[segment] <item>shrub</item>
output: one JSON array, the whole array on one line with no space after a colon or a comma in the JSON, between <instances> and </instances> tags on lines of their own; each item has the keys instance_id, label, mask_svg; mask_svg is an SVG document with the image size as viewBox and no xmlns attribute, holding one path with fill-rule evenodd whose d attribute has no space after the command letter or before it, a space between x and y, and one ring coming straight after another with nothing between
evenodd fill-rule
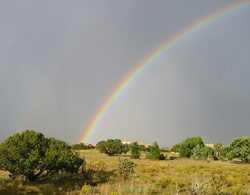
<instances>
[{"instance_id":1,"label":"shrub","mask_svg":"<svg viewBox=\"0 0 250 195\"><path fill-rule=\"evenodd\" d=\"M87 164L85 160L84 162L79 169L79 174L84 180L86 184L95 184L99 182L100 178L100 176L101 172L105 170L106 166L106 164L102 161L94 161L96 162L91 161L88 163Z\"/></svg>"},{"instance_id":2,"label":"shrub","mask_svg":"<svg viewBox=\"0 0 250 195\"><path fill-rule=\"evenodd\" d=\"M59 188L52 184L43 184L45 185L40 185L39 187L41 191L41 194L46 195L62 194L59 192L64 189Z\"/></svg>"},{"instance_id":3,"label":"shrub","mask_svg":"<svg viewBox=\"0 0 250 195\"><path fill-rule=\"evenodd\" d=\"M119 164L118 169L117 171L120 176L124 179L128 179L134 172L134 167L137 165L128 159L123 159L123 160L119 158Z\"/></svg>"},{"instance_id":4,"label":"shrub","mask_svg":"<svg viewBox=\"0 0 250 195\"><path fill-rule=\"evenodd\" d=\"M170 149L167 147L163 147L162 149L161 147L161 152L170 152Z\"/></svg>"},{"instance_id":5,"label":"shrub","mask_svg":"<svg viewBox=\"0 0 250 195\"><path fill-rule=\"evenodd\" d=\"M170 156L170 160L174 160L179 158L176 156Z\"/></svg>"},{"instance_id":6,"label":"shrub","mask_svg":"<svg viewBox=\"0 0 250 195\"><path fill-rule=\"evenodd\" d=\"M213 156L213 160L215 161L219 160L217 156Z\"/></svg>"},{"instance_id":7,"label":"shrub","mask_svg":"<svg viewBox=\"0 0 250 195\"><path fill-rule=\"evenodd\" d=\"M188 138L182 142L180 146L179 151L181 157L185 157L189 158L191 157L193 153L193 149L198 146L201 148L205 147L204 146L204 144L201 137L191 137L193 138Z\"/></svg>"},{"instance_id":8,"label":"shrub","mask_svg":"<svg viewBox=\"0 0 250 195\"><path fill-rule=\"evenodd\" d=\"M149 153L146 158L151 159L155 159L156 161L156 159L160 160L164 160L165 158L165 157L162 153L161 155L161 151L158 144L156 143L158 142L154 142L153 145L148 149L150 150Z\"/></svg>"},{"instance_id":9,"label":"shrub","mask_svg":"<svg viewBox=\"0 0 250 195\"><path fill-rule=\"evenodd\" d=\"M129 147L128 144L123 144L120 139L114 139L116 140L110 139L106 140L108 141L102 141L98 142L97 147L97 148L101 153L105 153L109 155L110 156L114 156L121 155L123 153L127 153L129 151Z\"/></svg>"},{"instance_id":10,"label":"shrub","mask_svg":"<svg viewBox=\"0 0 250 195\"><path fill-rule=\"evenodd\" d=\"M131 158L137 159L140 158L140 154L141 156L139 146L137 143L138 142L134 142L131 146L130 148L131 152Z\"/></svg>"},{"instance_id":11,"label":"shrub","mask_svg":"<svg viewBox=\"0 0 250 195\"><path fill-rule=\"evenodd\" d=\"M250 192L247 190L248 189L242 186L235 186L233 187L229 187L223 190L222 191L223 194L229 194L238 195L243 194L247 194Z\"/></svg>"},{"instance_id":12,"label":"shrub","mask_svg":"<svg viewBox=\"0 0 250 195\"><path fill-rule=\"evenodd\" d=\"M117 192L111 192L110 195L119 195L119 193Z\"/></svg>"},{"instance_id":13,"label":"shrub","mask_svg":"<svg viewBox=\"0 0 250 195\"><path fill-rule=\"evenodd\" d=\"M214 151L215 155L213 156L218 157L214 159L219 159L220 158L223 151L223 147L224 148L222 144L223 143L216 143L214 146Z\"/></svg>"},{"instance_id":14,"label":"shrub","mask_svg":"<svg viewBox=\"0 0 250 195\"><path fill-rule=\"evenodd\" d=\"M81 194L80 192L81 195L88 194L92 194L93 190L93 187L89 185L84 185L81 189Z\"/></svg>"},{"instance_id":15,"label":"shrub","mask_svg":"<svg viewBox=\"0 0 250 195\"><path fill-rule=\"evenodd\" d=\"M17 133L5 140L0 146L0 169L2 170L9 171L12 179L19 175L24 177L27 181L34 181L38 179L57 172L77 172L79 167L82 163L82 159L76 154L72 153L71 149L65 142L51 138L49 139L45 138L43 134L33 131L27 130L21 134Z\"/></svg>"},{"instance_id":16,"label":"shrub","mask_svg":"<svg viewBox=\"0 0 250 195\"><path fill-rule=\"evenodd\" d=\"M214 155L215 157L214 153L214 149L210 147L206 146L205 145L202 149L202 154L203 158L209 160L213 158Z\"/></svg>"},{"instance_id":17,"label":"shrub","mask_svg":"<svg viewBox=\"0 0 250 195\"><path fill-rule=\"evenodd\" d=\"M231 153L227 153L226 156L229 161L232 161L233 159L233 154Z\"/></svg>"},{"instance_id":18,"label":"shrub","mask_svg":"<svg viewBox=\"0 0 250 195\"><path fill-rule=\"evenodd\" d=\"M13 195L18 194L18 195L25 194L31 194L35 195L35 194L39 195L41 194L41 190L38 187L34 186L28 186L20 184L14 183L15 184L11 183L2 183L0 186L0 194L5 194L3 195L12 194L10 195L15 194Z\"/></svg>"},{"instance_id":19,"label":"shrub","mask_svg":"<svg viewBox=\"0 0 250 195\"><path fill-rule=\"evenodd\" d=\"M41 192L39 188L35 186L25 186L24 189L19 191L19 194L22 194L21 191L23 191L23 194L33 194L33 195L36 194L41 194Z\"/></svg>"},{"instance_id":20,"label":"shrub","mask_svg":"<svg viewBox=\"0 0 250 195\"><path fill-rule=\"evenodd\" d=\"M82 143L78 144L74 144L72 147L73 150L84 150L91 149L91 146L87 145L83 144L85 143Z\"/></svg>"},{"instance_id":21,"label":"shrub","mask_svg":"<svg viewBox=\"0 0 250 195\"><path fill-rule=\"evenodd\" d=\"M166 178L162 178L156 181L155 183L155 187L160 188L165 188L169 186L172 182L172 179L169 177L164 177Z\"/></svg>"},{"instance_id":22,"label":"shrub","mask_svg":"<svg viewBox=\"0 0 250 195\"><path fill-rule=\"evenodd\" d=\"M159 157L159 160L165 160L166 159L166 155L165 157L164 154L161 153Z\"/></svg>"},{"instance_id":23,"label":"shrub","mask_svg":"<svg viewBox=\"0 0 250 195\"><path fill-rule=\"evenodd\" d=\"M200 145L198 145L194 148L193 148L192 152L192 156L191 157L197 160L201 160L203 158L202 151L202 147L201 149Z\"/></svg>"},{"instance_id":24,"label":"shrub","mask_svg":"<svg viewBox=\"0 0 250 195\"><path fill-rule=\"evenodd\" d=\"M191 184L190 180L189 180L185 178L177 178L173 180L173 184L175 184L175 188L177 188L181 191L183 191L189 189L189 188Z\"/></svg>"},{"instance_id":25,"label":"shrub","mask_svg":"<svg viewBox=\"0 0 250 195\"><path fill-rule=\"evenodd\" d=\"M170 151L173 152L178 152L179 153L181 145L181 143L177 143L179 144L176 144L172 147Z\"/></svg>"},{"instance_id":26,"label":"shrub","mask_svg":"<svg viewBox=\"0 0 250 195\"><path fill-rule=\"evenodd\" d=\"M227 153L228 151L228 156L232 156L234 158L238 158L245 162L250 162L250 137L243 137L239 138L235 138L232 143L231 143L226 147Z\"/></svg>"},{"instance_id":27,"label":"shrub","mask_svg":"<svg viewBox=\"0 0 250 195\"><path fill-rule=\"evenodd\" d=\"M145 145L139 145L139 150L144 152L147 151L147 147L146 149Z\"/></svg>"},{"instance_id":28,"label":"shrub","mask_svg":"<svg viewBox=\"0 0 250 195\"><path fill-rule=\"evenodd\" d=\"M206 146L202 147L199 145L197 145L194 149L193 147L192 154L192 158L199 160L207 160L205 159L210 160L212 157L213 159L214 153L214 149L210 147Z\"/></svg>"},{"instance_id":29,"label":"shrub","mask_svg":"<svg viewBox=\"0 0 250 195\"><path fill-rule=\"evenodd\" d=\"M147 173L144 174L139 177L139 180L143 182L144 183L152 183L154 180L151 174Z\"/></svg>"},{"instance_id":30,"label":"shrub","mask_svg":"<svg viewBox=\"0 0 250 195\"><path fill-rule=\"evenodd\" d=\"M202 179L196 174L193 180L192 184L192 188L191 188L189 193L186 194L228 194L223 191L229 187L229 186L225 178L222 174L218 175L212 175L212 177L210 181L205 181L205 178Z\"/></svg>"}]
</instances>

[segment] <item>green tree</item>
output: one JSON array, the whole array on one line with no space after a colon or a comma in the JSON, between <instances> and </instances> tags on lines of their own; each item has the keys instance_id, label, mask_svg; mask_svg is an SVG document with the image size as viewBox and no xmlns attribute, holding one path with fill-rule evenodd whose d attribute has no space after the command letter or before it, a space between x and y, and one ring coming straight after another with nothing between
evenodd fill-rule
<instances>
[{"instance_id":1,"label":"green tree","mask_svg":"<svg viewBox=\"0 0 250 195\"><path fill-rule=\"evenodd\" d=\"M214 150L216 158L219 159L221 158L221 154L223 151L223 147L222 143L216 143L214 146Z\"/></svg>"},{"instance_id":2,"label":"green tree","mask_svg":"<svg viewBox=\"0 0 250 195\"><path fill-rule=\"evenodd\" d=\"M192 156L193 150L193 149L199 145L200 148L203 148L204 146L204 144L201 137L191 137L193 138L188 138L182 142L180 146L179 151L181 157L185 157L190 158Z\"/></svg>"},{"instance_id":3,"label":"green tree","mask_svg":"<svg viewBox=\"0 0 250 195\"><path fill-rule=\"evenodd\" d=\"M139 145L139 148L142 153L143 150L143 152L147 151L147 147L146 149L145 145Z\"/></svg>"},{"instance_id":4,"label":"green tree","mask_svg":"<svg viewBox=\"0 0 250 195\"><path fill-rule=\"evenodd\" d=\"M212 158L213 158L214 154L214 149L210 147L206 146L205 145L202 149L202 156L205 161L206 159L209 160Z\"/></svg>"},{"instance_id":5,"label":"green tree","mask_svg":"<svg viewBox=\"0 0 250 195\"><path fill-rule=\"evenodd\" d=\"M149 150L149 154L147 156L148 159L155 159L164 160L165 158L165 157L162 153L161 155L161 151L159 145L158 146L157 142L154 142L152 146L150 146Z\"/></svg>"},{"instance_id":6,"label":"green tree","mask_svg":"<svg viewBox=\"0 0 250 195\"><path fill-rule=\"evenodd\" d=\"M78 144L74 144L72 147L73 150L84 150L91 149L91 146L87 145L83 144L85 143L82 143Z\"/></svg>"},{"instance_id":7,"label":"green tree","mask_svg":"<svg viewBox=\"0 0 250 195\"><path fill-rule=\"evenodd\" d=\"M47 150L46 149L45 157L44 161L47 167L47 170L50 170L54 172L65 172L76 173L83 162L83 158L82 160L77 153L73 153L70 146L63 141L59 140L57 140L54 138L49 138L49 146Z\"/></svg>"},{"instance_id":8,"label":"green tree","mask_svg":"<svg viewBox=\"0 0 250 195\"><path fill-rule=\"evenodd\" d=\"M227 153L228 151L227 156L230 156L234 158L238 158L245 162L250 162L250 137L239 137L241 138L236 138L226 147Z\"/></svg>"},{"instance_id":9,"label":"green tree","mask_svg":"<svg viewBox=\"0 0 250 195\"><path fill-rule=\"evenodd\" d=\"M200 146L201 145L197 145L194 149L193 147L192 154L192 156L191 157L197 160L201 160L203 158L202 149Z\"/></svg>"},{"instance_id":10,"label":"green tree","mask_svg":"<svg viewBox=\"0 0 250 195\"><path fill-rule=\"evenodd\" d=\"M137 142L133 142L135 143L132 143L130 148L131 154L131 158L135 158L136 159L140 158L140 154L141 156L140 151L140 150L139 146Z\"/></svg>"},{"instance_id":11,"label":"green tree","mask_svg":"<svg viewBox=\"0 0 250 195\"><path fill-rule=\"evenodd\" d=\"M101 141L97 143L97 149L102 153L106 153L106 141Z\"/></svg>"},{"instance_id":12,"label":"green tree","mask_svg":"<svg viewBox=\"0 0 250 195\"><path fill-rule=\"evenodd\" d=\"M129 149L129 146L125 144L122 143L120 139L109 139L106 141L102 141L98 142L97 147L97 148L101 153L105 153L109 155L109 156L113 156L120 155L123 153L127 153Z\"/></svg>"},{"instance_id":13,"label":"green tree","mask_svg":"<svg viewBox=\"0 0 250 195\"><path fill-rule=\"evenodd\" d=\"M179 153L181 145L181 143L177 143L179 144L176 144L172 147L170 151L173 152L178 152Z\"/></svg>"},{"instance_id":14,"label":"green tree","mask_svg":"<svg viewBox=\"0 0 250 195\"><path fill-rule=\"evenodd\" d=\"M128 153L130 149L130 145L128 144L123 144L122 153L125 153L126 155L127 151Z\"/></svg>"},{"instance_id":15,"label":"green tree","mask_svg":"<svg viewBox=\"0 0 250 195\"><path fill-rule=\"evenodd\" d=\"M5 140L0 146L0 169L2 170L9 171L12 179L19 175L24 176L26 180L33 181L46 176L53 173L58 172L77 172L79 168L83 161L77 154L72 153L71 149L65 142L57 140L53 138L49 139L45 138L43 134L33 131L26 130L22 134L17 133L10 137Z\"/></svg>"},{"instance_id":16,"label":"green tree","mask_svg":"<svg viewBox=\"0 0 250 195\"><path fill-rule=\"evenodd\" d=\"M170 152L170 149L167 147L162 147L161 150L161 152Z\"/></svg>"}]
</instances>

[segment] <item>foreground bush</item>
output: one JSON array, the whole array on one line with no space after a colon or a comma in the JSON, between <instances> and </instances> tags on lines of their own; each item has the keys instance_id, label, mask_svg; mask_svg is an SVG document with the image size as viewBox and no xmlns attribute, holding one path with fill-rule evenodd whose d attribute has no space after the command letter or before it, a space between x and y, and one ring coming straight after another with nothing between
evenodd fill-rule
<instances>
[{"instance_id":1,"label":"foreground bush","mask_svg":"<svg viewBox=\"0 0 250 195\"><path fill-rule=\"evenodd\" d=\"M101 178L101 174L106 168L106 164L102 161L91 161L88 163L87 164L85 160L84 163L80 166L79 171L79 176L84 180L85 184L90 184L92 185L98 183Z\"/></svg>"},{"instance_id":2,"label":"foreground bush","mask_svg":"<svg viewBox=\"0 0 250 195\"><path fill-rule=\"evenodd\" d=\"M35 195L35 194L39 195L41 194L41 190L38 187L34 186L23 186L25 185L14 183L16 184L10 183L1 183L0 186L0 194L8 195L9 193L10 195L14 194L12 195L19 194L17 195L21 194L19 195L31 194Z\"/></svg>"},{"instance_id":3,"label":"foreground bush","mask_svg":"<svg viewBox=\"0 0 250 195\"><path fill-rule=\"evenodd\" d=\"M34 181L38 179L54 173L61 172L68 172L72 173L77 172L79 168L83 161L78 155L73 153L70 148L65 142L51 138L49 139L45 138L43 134L33 131L27 130L21 134L17 133L5 140L0 146L0 169L6 171L10 171L10 177L14 179L17 176L22 176L28 181Z\"/></svg>"},{"instance_id":4,"label":"foreground bush","mask_svg":"<svg viewBox=\"0 0 250 195\"><path fill-rule=\"evenodd\" d=\"M119 159L119 164L117 172L118 172L119 176L120 176L124 179L128 179L134 172L134 167L137 165L128 159Z\"/></svg>"},{"instance_id":5,"label":"foreground bush","mask_svg":"<svg viewBox=\"0 0 250 195\"><path fill-rule=\"evenodd\" d=\"M92 194L93 190L93 187L89 185L85 185L81 188L81 192L80 195L88 194Z\"/></svg>"}]
</instances>

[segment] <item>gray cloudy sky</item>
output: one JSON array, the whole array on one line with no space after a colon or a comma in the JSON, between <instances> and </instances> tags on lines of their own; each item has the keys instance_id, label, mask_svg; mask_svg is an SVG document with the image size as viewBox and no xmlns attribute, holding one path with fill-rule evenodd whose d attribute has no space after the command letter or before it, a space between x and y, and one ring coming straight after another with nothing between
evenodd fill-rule
<instances>
[{"instance_id":1,"label":"gray cloudy sky","mask_svg":"<svg viewBox=\"0 0 250 195\"><path fill-rule=\"evenodd\" d=\"M47 0L39 1L27 0L17 1L2 1L0 7L0 121L1 141L16 132L20 132L26 129L34 129L43 133L47 136L52 136L73 143L78 142L84 130L97 110L123 78L142 60L158 47L177 33L200 19L237 1L227 0L212 0L208 1L192 0L187 1L175 0L161 0L157 1L141 0L133 0L119 1L115 0L99 1L92 0L86 1L55 1ZM202 136L206 143L215 143L220 141L227 144L235 137L250 136L250 37L250 5L217 20L193 33L170 49L142 73L114 104L91 137L89 142L96 142L109 138L119 138L123 140L151 143L156 140L161 146L170 146L190 136Z\"/></svg>"}]
</instances>

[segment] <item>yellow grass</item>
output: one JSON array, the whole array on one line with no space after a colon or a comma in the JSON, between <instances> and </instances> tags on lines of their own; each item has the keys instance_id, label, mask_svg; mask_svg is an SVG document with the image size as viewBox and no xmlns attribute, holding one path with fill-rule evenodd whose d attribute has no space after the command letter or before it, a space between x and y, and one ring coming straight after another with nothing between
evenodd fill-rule
<instances>
[{"instance_id":1,"label":"yellow grass","mask_svg":"<svg viewBox=\"0 0 250 195\"><path fill-rule=\"evenodd\" d=\"M135 172L129 180L123 180L116 175L115 173L108 176L106 182L101 182L96 186L93 187L93 191L91 194L111 195L130 194L190 194L190 190L196 190L197 186L200 188L204 185L209 183L208 187L214 187L211 185L221 185L219 184L215 184L225 181L228 185L223 189L226 194L250 194L250 164L244 164L231 162L213 161L209 162L205 161L199 161L191 159L186 159L166 160L162 161L158 160L152 160L146 159L146 153L142 153L141 159L131 159L136 165ZM98 161L102 161L105 163L106 167L105 171L110 172L115 171L118 167L118 159L129 158L129 153L121 156L111 156L101 153L97 150L82 150L78 152L82 158L83 156L88 163ZM70 178L66 181L64 181L60 184L55 185L49 181L45 184L41 185L38 182L34 187L44 188L53 190L62 189L59 194L79 194L81 186L77 186ZM0 171L0 179L5 180L8 178L8 172ZM32 187L33 183L26 186ZM172 156L172 154L167 154L165 155ZM73 190L72 185L76 186ZM203 193L195 193L199 195ZM6 184L2 183L3 187ZM64 189L70 189L65 191Z\"/></svg>"},{"instance_id":2,"label":"yellow grass","mask_svg":"<svg viewBox=\"0 0 250 195\"><path fill-rule=\"evenodd\" d=\"M0 170L0 180L3 179L8 179L9 177L9 172Z\"/></svg>"},{"instance_id":3,"label":"yellow grass","mask_svg":"<svg viewBox=\"0 0 250 195\"><path fill-rule=\"evenodd\" d=\"M243 193L241 194L250 194L250 168L249 164L238 164L231 162L213 161L209 162L205 161L199 161L191 159L163 160L165 161L144 159L147 154L143 153L141 159L132 159L133 162L137 164L134 175L130 181L116 181L113 183L108 182L100 185L95 188L100 194L109 194L112 192L120 194L149 194L153 193L160 194L176 194L179 189L185 189L190 188L198 182L203 183L210 182L213 177L219 178L221 175L230 185L231 194ZM101 160L107 165L107 170L113 170L117 168L118 164L118 156L111 156L111 157L96 150L83 150L79 152L81 156L84 156L87 162ZM168 180L169 180L176 185L168 186L169 190L167 191L157 190L155 186L159 186ZM119 158L129 158L129 154L123 155ZM238 192L242 189L246 190L243 192ZM179 194L186 193L179 191Z\"/></svg>"}]
</instances>

